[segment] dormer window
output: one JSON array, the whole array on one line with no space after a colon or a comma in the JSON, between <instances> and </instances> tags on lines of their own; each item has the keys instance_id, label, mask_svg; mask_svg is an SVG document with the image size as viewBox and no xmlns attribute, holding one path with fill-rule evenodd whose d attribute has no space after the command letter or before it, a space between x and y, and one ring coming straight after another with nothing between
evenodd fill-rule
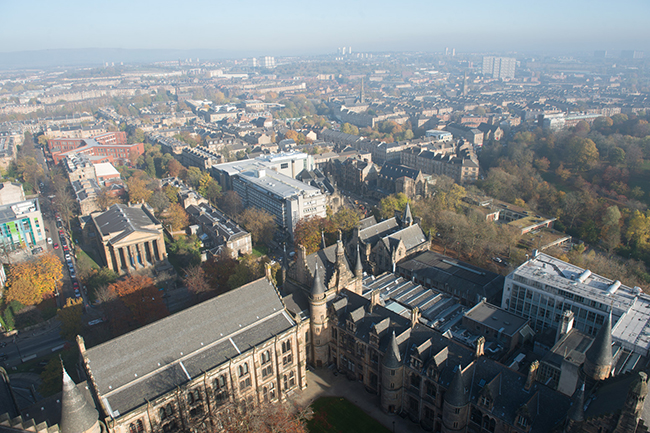
<instances>
[{"instance_id":1,"label":"dormer window","mask_svg":"<svg viewBox=\"0 0 650 433\"><path fill-rule=\"evenodd\" d=\"M411 357L411 367L415 369L417 369L421 368L422 364L422 363L419 359L415 357Z\"/></svg>"},{"instance_id":2,"label":"dormer window","mask_svg":"<svg viewBox=\"0 0 650 433\"><path fill-rule=\"evenodd\" d=\"M379 346L379 338L377 335L371 334L370 337L370 344L374 346Z\"/></svg>"},{"instance_id":3,"label":"dormer window","mask_svg":"<svg viewBox=\"0 0 650 433\"><path fill-rule=\"evenodd\" d=\"M351 332L355 332L356 331L356 327L354 323L354 322L348 320L347 323L347 330Z\"/></svg>"},{"instance_id":4,"label":"dormer window","mask_svg":"<svg viewBox=\"0 0 650 433\"><path fill-rule=\"evenodd\" d=\"M481 395L480 398L480 404L486 407L489 407L491 403L490 398L485 395Z\"/></svg>"},{"instance_id":5,"label":"dormer window","mask_svg":"<svg viewBox=\"0 0 650 433\"><path fill-rule=\"evenodd\" d=\"M521 414L518 418L517 422L519 426L523 427L527 427L527 425L528 421L526 417L522 415Z\"/></svg>"}]
</instances>

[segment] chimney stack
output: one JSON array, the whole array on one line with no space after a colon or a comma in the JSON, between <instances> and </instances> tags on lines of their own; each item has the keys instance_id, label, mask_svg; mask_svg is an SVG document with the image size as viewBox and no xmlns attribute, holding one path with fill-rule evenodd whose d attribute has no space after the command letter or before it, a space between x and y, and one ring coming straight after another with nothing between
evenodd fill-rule
<instances>
[{"instance_id":1,"label":"chimney stack","mask_svg":"<svg viewBox=\"0 0 650 433\"><path fill-rule=\"evenodd\" d=\"M479 336L479 337L476 341L475 353L475 357L478 358L484 355L484 350L485 340L484 336Z\"/></svg>"},{"instance_id":2,"label":"chimney stack","mask_svg":"<svg viewBox=\"0 0 650 433\"><path fill-rule=\"evenodd\" d=\"M412 328L418 323L421 316L421 314L418 307L414 307L411 311L411 328Z\"/></svg>"},{"instance_id":3,"label":"chimney stack","mask_svg":"<svg viewBox=\"0 0 650 433\"><path fill-rule=\"evenodd\" d=\"M528 392L531 388L536 379L538 367L539 367L539 361L535 360L530 364L528 373L524 389Z\"/></svg>"}]
</instances>

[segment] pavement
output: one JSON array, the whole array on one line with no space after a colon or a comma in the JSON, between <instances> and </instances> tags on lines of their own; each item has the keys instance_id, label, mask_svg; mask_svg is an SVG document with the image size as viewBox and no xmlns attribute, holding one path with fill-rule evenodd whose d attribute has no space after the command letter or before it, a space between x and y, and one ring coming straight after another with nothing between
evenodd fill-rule
<instances>
[{"instance_id":1,"label":"pavement","mask_svg":"<svg viewBox=\"0 0 650 433\"><path fill-rule=\"evenodd\" d=\"M305 390L299 391L290 399L292 403L305 408L318 398L326 396L344 397L359 407L367 414L393 432L414 432L423 433L424 431L419 425L397 415L387 414L381 411L379 403L379 396L369 393L360 382L348 380L346 376L341 374L335 376L330 369L307 370L307 380L308 386Z\"/></svg>"}]
</instances>

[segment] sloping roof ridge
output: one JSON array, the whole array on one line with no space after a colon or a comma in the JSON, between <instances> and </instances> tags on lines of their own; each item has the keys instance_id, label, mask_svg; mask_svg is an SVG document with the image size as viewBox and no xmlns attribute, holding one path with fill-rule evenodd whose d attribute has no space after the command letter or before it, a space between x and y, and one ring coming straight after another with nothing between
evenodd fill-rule
<instances>
[{"instance_id":1,"label":"sloping roof ridge","mask_svg":"<svg viewBox=\"0 0 650 433\"><path fill-rule=\"evenodd\" d=\"M360 234L365 231L368 230L375 228L376 231L377 226L382 225L386 225L392 220L397 224L396 218L395 217L391 217L391 218L386 219L379 222L373 225L363 229L359 231Z\"/></svg>"},{"instance_id":2,"label":"sloping roof ridge","mask_svg":"<svg viewBox=\"0 0 650 433\"><path fill-rule=\"evenodd\" d=\"M137 384L167 369L180 365L181 362L188 360L197 355L240 334L277 316L283 314L284 309L276 311L272 314L266 316L253 322L246 326L238 329L234 332L223 336L213 342L187 354L150 372L140 376L138 376L136 380L133 380L121 386L112 389L108 392L101 395L107 398L118 392Z\"/></svg>"},{"instance_id":3,"label":"sloping roof ridge","mask_svg":"<svg viewBox=\"0 0 650 433\"><path fill-rule=\"evenodd\" d=\"M263 276L262 278L255 280L240 287L232 290L221 295L192 306L188 308L175 313L141 327L133 330L127 333L87 349L87 352L91 352L95 349L102 347L119 340L124 340L128 337L145 329L147 329L160 324L161 322L169 320L174 317L181 314L188 314L190 311L200 309L198 308L203 307L208 303L212 303L226 296L230 297L248 287L263 280L270 284Z\"/></svg>"}]
</instances>

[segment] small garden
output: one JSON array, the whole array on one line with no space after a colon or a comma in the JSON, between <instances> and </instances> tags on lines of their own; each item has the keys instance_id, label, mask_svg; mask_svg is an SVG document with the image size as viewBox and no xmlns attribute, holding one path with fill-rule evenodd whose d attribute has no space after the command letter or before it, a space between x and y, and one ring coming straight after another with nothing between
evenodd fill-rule
<instances>
[{"instance_id":1,"label":"small garden","mask_svg":"<svg viewBox=\"0 0 650 433\"><path fill-rule=\"evenodd\" d=\"M307 422L309 433L389 433L390 431L351 402L344 398L338 397L322 397L314 402L311 406L314 412L313 417Z\"/></svg>"}]
</instances>

